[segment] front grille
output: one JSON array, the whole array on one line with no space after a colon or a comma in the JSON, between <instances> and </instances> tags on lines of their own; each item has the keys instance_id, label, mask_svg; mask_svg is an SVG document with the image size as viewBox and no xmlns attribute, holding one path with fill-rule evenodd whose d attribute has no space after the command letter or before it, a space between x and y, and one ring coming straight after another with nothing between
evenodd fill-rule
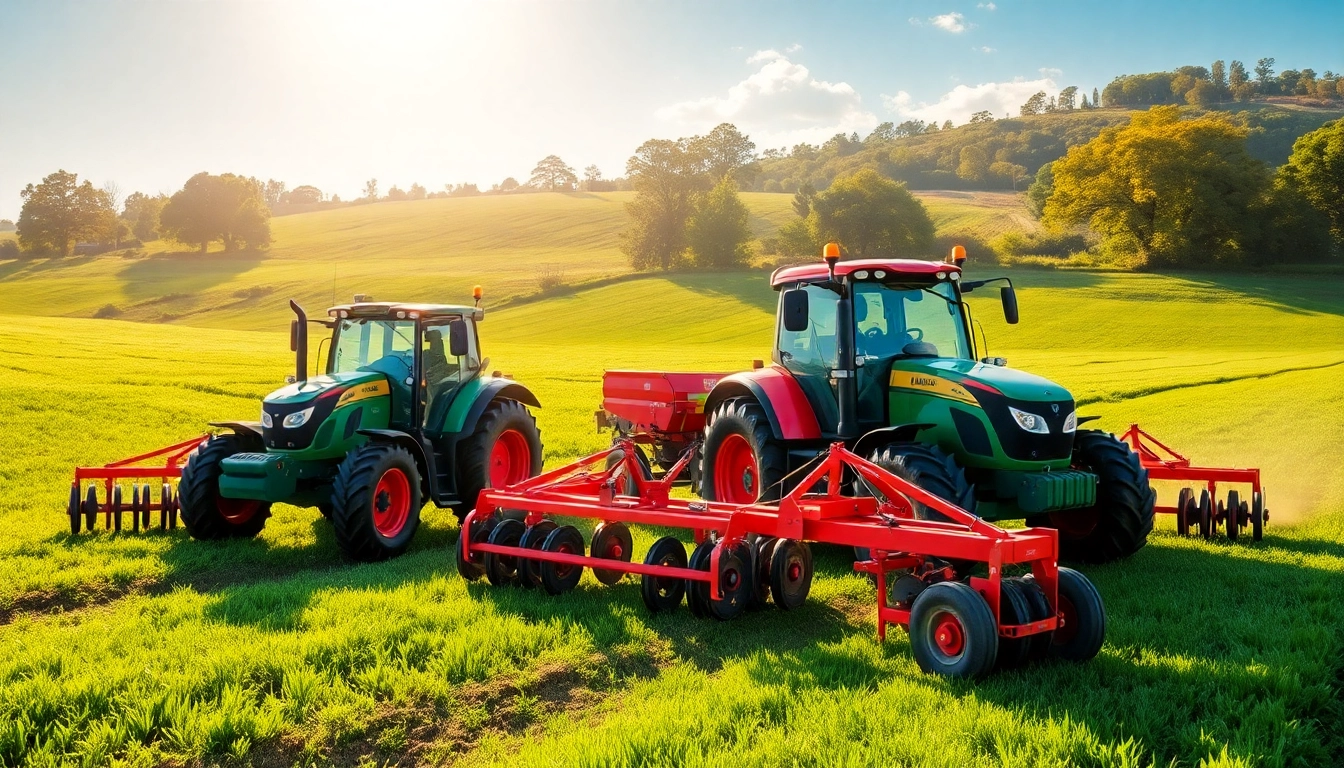
<instances>
[{"instance_id":1,"label":"front grille","mask_svg":"<svg viewBox=\"0 0 1344 768\"><path fill-rule=\"evenodd\" d=\"M272 426L262 429L263 441L268 449L295 450L307 448L311 445L318 429L333 411L339 395L340 391L329 391L312 400L295 404L263 403L263 408L271 417ZM314 411L305 424L298 428L286 428L282 426L284 417L314 406Z\"/></svg>"},{"instance_id":2,"label":"front grille","mask_svg":"<svg viewBox=\"0 0 1344 768\"><path fill-rule=\"evenodd\" d=\"M1064 423L1075 407L1072 399L1055 401L1023 401L1011 399L1001 394L990 393L979 388L968 388L983 408L993 426L1005 453L1011 459L1022 461L1050 461L1070 458L1075 434L1063 432ZM1048 435L1027 432L1020 427L1009 411L1010 406L1022 411L1035 414L1044 418L1050 431Z\"/></svg>"}]
</instances>

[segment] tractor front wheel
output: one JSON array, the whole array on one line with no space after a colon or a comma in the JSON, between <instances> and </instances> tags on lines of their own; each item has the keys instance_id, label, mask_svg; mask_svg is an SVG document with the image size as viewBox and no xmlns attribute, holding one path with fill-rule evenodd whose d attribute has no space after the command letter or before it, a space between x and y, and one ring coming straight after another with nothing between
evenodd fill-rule
<instances>
[{"instance_id":1,"label":"tractor front wheel","mask_svg":"<svg viewBox=\"0 0 1344 768\"><path fill-rule=\"evenodd\" d=\"M222 461L233 455L262 449L259 440L236 434L225 434L212 437L192 454L183 468L178 490L178 499L181 509L181 519L189 534L197 540L216 540L228 538L253 538L261 531L270 515L270 503L259 500L226 498L219 494L219 479L222 473Z\"/></svg>"},{"instance_id":2,"label":"tractor front wheel","mask_svg":"<svg viewBox=\"0 0 1344 768\"><path fill-rule=\"evenodd\" d=\"M405 448L385 443L368 443L350 451L340 465L332 492L332 525L336 540L345 555L356 561L372 562L395 557L406 550L418 526L422 504L420 472L412 455Z\"/></svg>"},{"instance_id":3,"label":"tractor front wheel","mask_svg":"<svg viewBox=\"0 0 1344 768\"><path fill-rule=\"evenodd\" d=\"M707 500L744 504L780 499L781 483L785 474L785 453L783 447L774 439L768 419L760 405L748 398L734 398L725 402L716 409L707 428L703 451L701 496Z\"/></svg>"},{"instance_id":4,"label":"tractor front wheel","mask_svg":"<svg viewBox=\"0 0 1344 768\"><path fill-rule=\"evenodd\" d=\"M540 473L542 466L542 443L535 419L522 403L511 400L495 400L488 405L471 436L461 443L458 453L458 486L462 503L455 510L460 522L474 508L480 491L486 488L501 488L521 482Z\"/></svg>"},{"instance_id":5,"label":"tractor front wheel","mask_svg":"<svg viewBox=\"0 0 1344 768\"><path fill-rule=\"evenodd\" d=\"M1057 528L1059 532L1061 555L1065 559L1090 563L1103 563L1127 557L1143 547L1153 527L1156 495L1136 453L1126 444L1108 433L1092 430L1081 430L1076 433L1072 464L1074 468L1089 471L1098 477L1095 505L1089 508L1064 510L1027 518L1027 525Z\"/></svg>"}]
</instances>

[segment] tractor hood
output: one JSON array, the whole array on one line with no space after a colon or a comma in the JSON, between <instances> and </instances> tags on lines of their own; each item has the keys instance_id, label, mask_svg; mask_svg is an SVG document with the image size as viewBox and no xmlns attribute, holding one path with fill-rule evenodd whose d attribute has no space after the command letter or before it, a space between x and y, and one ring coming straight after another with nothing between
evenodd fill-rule
<instances>
[{"instance_id":1,"label":"tractor hood","mask_svg":"<svg viewBox=\"0 0 1344 768\"><path fill-rule=\"evenodd\" d=\"M317 376L302 382L290 384L267 395L263 402L268 404L283 405L295 405L311 401L328 392L347 389L352 387L386 381L385 374L368 371L358 371Z\"/></svg>"},{"instance_id":2,"label":"tractor hood","mask_svg":"<svg viewBox=\"0 0 1344 768\"><path fill-rule=\"evenodd\" d=\"M927 359L905 359L894 361L892 368L894 384L899 371L911 374L927 373L934 379L941 379L976 390L976 382L992 388L1010 400L1033 402L1052 402L1073 401L1070 392L1062 386L1042 377L1012 369L963 359Z\"/></svg>"}]
</instances>

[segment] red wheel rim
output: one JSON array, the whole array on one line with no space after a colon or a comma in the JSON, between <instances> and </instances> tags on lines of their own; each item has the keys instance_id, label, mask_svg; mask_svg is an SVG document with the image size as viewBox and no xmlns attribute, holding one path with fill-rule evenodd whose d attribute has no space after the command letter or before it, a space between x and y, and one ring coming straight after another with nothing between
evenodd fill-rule
<instances>
[{"instance_id":1,"label":"red wheel rim","mask_svg":"<svg viewBox=\"0 0 1344 768\"><path fill-rule=\"evenodd\" d=\"M948 657L954 657L960 655L964 649L965 640L963 627L959 619L951 613L943 612L935 616L933 621L934 631L934 644L942 654Z\"/></svg>"},{"instance_id":2,"label":"red wheel rim","mask_svg":"<svg viewBox=\"0 0 1344 768\"><path fill-rule=\"evenodd\" d=\"M257 512L261 505L260 501L249 499L240 499L217 496L216 504L219 514L229 523L233 525L240 525L251 519Z\"/></svg>"},{"instance_id":3,"label":"red wheel rim","mask_svg":"<svg viewBox=\"0 0 1344 768\"><path fill-rule=\"evenodd\" d=\"M1067 510L1048 513L1051 521L1060 534L1068 538L1079 539L1087 536L1094 531L1100 521L1100 515L1096 508L1081 510Z\"/></svg>"},{"instance_id":4,"label":"red wheel rim","mask_svg":"<svg viewBox=\"0 0 1344 768\"><path fill-rule=\"evenodd\" d=\"M553 563L555 575L561 579L568 577L574 566L566 563ZM579 554L574 546L569 541L560 542L555 551L560 553L572 555Z\"/></svg>"},{"instance_id":5,"label":"red wheel rim","mask_svg":"<svg viewBox=\"0 0 1344 768\"><path fill-rule=\"evenodd\" d=\"M758 494L758 470L754 454L748 441L740 435L728 435L720 445L715 459L714 476L715 500L724 502L748 504L756 502Z\"/></svg>"},{"instance_id":6,"label":"red wheel rim","mask_svg":"<svg viewBox=\"0 0 1344 768\"><path fill-rule=\"evenodd\" d=\"M386 470L376 485L372 503L372 514L374 527L381 536L389 538L397 536L403 529L409 516L411 497L409 480L402 470L394 467Z\"/></svg>"},{"instance_id":7,"label":"red wheel rim","mask_svg":"<svg viewBox=\"0 0 1344 768\"><path fill-rule=\"evenodd\" d=\"M1057 645L1064 645L1070 642L1078 632L1077 610L1071 601L1061 593L1058 598L1059 606L1059 611L1062 615L1062 625L1053 632L1053 643Z\"/></svg>"},{"instance_id":8,"label":"red wheel rim","mask_svg":"<svg viewBox=\"0 0 1344 768\"><path fill-rule=\"evenodd\" d=\"M800 563L792 562L788 565L787 573L787 577L790 582L795 582L800 579L802 571Z\"/></svg>"},{"instance_id":9,"label":"red wheel rim","mask_svg":"<svg viewBox=\"0 0 1344 768\"><path fill-rule=\"evenodd\" d=\"M501 488L521 482L529 477L531 469L531 455L527 440L521 433L515 430L507 430L499 435L492 449L490 459L490 482L492 487Z\"/></svg>"}]
</instances>

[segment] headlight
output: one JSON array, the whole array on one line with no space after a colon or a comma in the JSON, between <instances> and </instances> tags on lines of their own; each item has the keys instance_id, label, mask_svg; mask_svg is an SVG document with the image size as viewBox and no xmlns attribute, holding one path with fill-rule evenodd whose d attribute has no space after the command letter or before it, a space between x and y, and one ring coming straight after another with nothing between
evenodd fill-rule
<instances>
[{"instance_id":1,"label":"headlight","mask_svg":"<svg viewBox=\"0 0 1344 768\"><path fill-rule=\"evenodd\" d=\"M282 422L282 426L286 428L298 428L304 425L312 415L314 411L314 406L310 408L297 412L285 416Z\"/></svg>"},{"instance_id":2,"label":"headlight","mask_svg":"<svg viewBox=\"0 0 1344 768\"><path fill-rule=\"evenodd\" d=\"M261 420L263 427L268 429L273 427L273 420L271 415L263 409L261 416Z\"/></svg>"},{"instance_id":3,"label":"headlight","mask_svg":"<svg viewBox=\"0 0 1344 768\"><path fill-rule=\"evenodd\" d=\"M1075 433L1077 426L1077 416L1076 411L1069 413L1062 428L1062 433Z\"/></svg>"},{"instance_id":4,"label":"headlight","mask_svg":"<svg viewBox=\"0 0 1344 768\"><path fill-rule=\"evenodd\" d=\"M1035 414L1029 413L1010 407L1009 409L1012 415L1021 428L1029 432L1037 434L1048 434L1049 430L1044 418Z\"/></svg>"}]
</instances>

